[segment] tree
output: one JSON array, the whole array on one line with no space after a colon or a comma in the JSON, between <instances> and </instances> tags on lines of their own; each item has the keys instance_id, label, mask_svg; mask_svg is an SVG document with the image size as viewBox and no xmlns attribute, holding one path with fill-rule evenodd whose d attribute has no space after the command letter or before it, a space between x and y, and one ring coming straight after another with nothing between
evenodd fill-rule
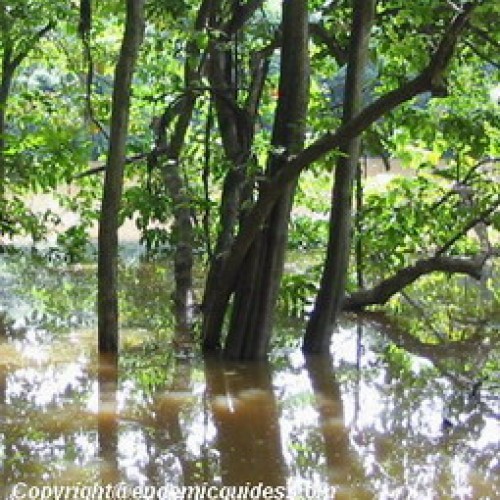
<instances>
[{"instance_id":1,"label":"tree","mask_svg":"<svg viewBox=\"0 0 500 500\"><path fill-rule=\"evenodd\" d=\"M308 324L303 347L305 351L310 353L327 351L330 338L331 325L335 323L342 306L346 285L350 254L352 197L353 183L360 155L360 136L353 136L340 145L339 150L340 157L336 165L330 217L330 227L326 261L316 302ZM353 4L353 16L349 54L346 78L342 121L344 125L358 115L362 107L364 76L369 53L370 35L375 15L375 1L356 0Z\"/></svg>"},{"instance_id":2,"label":"tree","mask_svg":"<svg viewBox=\"0 0 500 500\"><path fill-rule=\"evenodd\" d=\"M98 276L98 320L99 352L117 353L118 348L118 241L119 211L123 186L123 178L129 117L130 95L134 68L144 30L144 0L127 0L127 13L125 27L120 55L116 67L112 103L111 129L99 227Z\"/></svg>"},{"instance_id":3,"label":"tree","mask_svg":"<svg viewBox=\"0 0 500 500\"><path fill-rule=\"evenodd\" d=\"M0 6L1 55L0 104L0 198L4 198L7 171L5 153L6 144L8 104L15 72L25 60L41 39L55 27L55 20L50 18L56 12L48 10L46 4L38 8L32 5L24 5L19 2L6 3L2 2ZM32 25L32 19L40 19L40 17L45 20L45 25Z\"/></svg>"},{"instance_id":4,"label":"tree","mask_svg":"<svg viewBox=\"0 0 500 500\"><path fill-rule=\"evenodd\" d=\"M209 302L205 304L204 317L204 345L207 350L217 349L220 343L224 318L231 297L235 290L239 275L243 272L245 261L249 251L283 192L294 183L304 169L360 134L380 118L389 113L403 103L422 93L429 93L439 97L446 93L444 74L454 53L458 41L468 23L473 11L480 4L468 3L453 17L436 48L431 53L427 63L417 76L405 81L396 88L387 92L365 107L352 118L344 123L335 132L328 132L286 162L286 166L273 175L271 179L261 187L257 201L246 216L225 260L223 268L219 276L219 287L212 295ZM333 287L339 284L329 284Z\"/></svg>"}]
</instances>

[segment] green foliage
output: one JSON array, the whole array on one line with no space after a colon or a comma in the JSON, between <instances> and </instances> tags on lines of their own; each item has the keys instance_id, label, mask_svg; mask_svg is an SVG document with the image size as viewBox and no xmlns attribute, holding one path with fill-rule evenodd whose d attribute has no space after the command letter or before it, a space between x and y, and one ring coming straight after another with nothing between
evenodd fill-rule
<instances>
[{"instance_id":1,"label":"green foliage","mask_svg":"<svg viewBox=\"0 0 500 500\"><path fill-rule=\"evenodd\" d=\"M312 267L307 269L302 273L294 274L296 273L285 274L282 279L281 283L279 299L279 307L285 314L292 317L303 318L312 304L316 293L319 274L319 267Z\"/></svg>"},{"instance_id":2,"label":"green foliage","mask_svg":"<svg viewBox=\"0 0 500 500\"><path fill-rule=\"evenodd\" d=\"M369 265L374 274L387 275L396 269L409 264L419 257L431 255L443 246L493 201L498 192L498 186L490 181L488 175L479 174L471 181L470 186L474 193L474 202L464 200L459 191L454 191L451 186L443 183L437 175L419 175L415 177L396 177L386 185L384 191L378 189L367 194L360 217L360 230L355 237L360 239L363 247L369 251L370 260ZM474 252L478 246L477 240L466 235L453 244L451 252L456 254Z\"/></svg>"},{"instance_id":3,"label":"green foliage","mask_svg":"<svg viewBox=\"0 0 500 500\"><path fill-rule=\"evenodd\" d=\"M88 253L88 233L87 235L88 228L84 225L73 225L57 236L57 244L67 257L70 263L73 263L83 261Z\"/></svg>"},{"instance_id":4,"label":"green foliage","mask_svg":"<svg viewBox=\"0 0 500 500\"><path fill-rule=\"evenodd\" d=\"M159 194L164 191L157 181L155 185L151 183L145 186L141 185L137 185L127 188L124 194L122 209L121 214L123 220L126 218L135 218L136 225L141 234L140 243L145 245L148 253L152 252L155 253L168 248L170 241L170 233L166 225L171 216L171 209L168 198L164 195Z\"/></svg>"},{"instance_id":5,"label":"green foliage","mask_svg":"<svg viewBox=\"0 0 500 500\"><path fill-rule=\"evenodd\" d=\"M15 236L29 236L33 242L38 242L45 237L47 229L47 225L57 223L59 219L58 216L49 209L45 210L42 214L35 213L29 208L21 197L16 195L8 199L0 199L0 235L12 238Z\"/></svg>"}]
</instances>

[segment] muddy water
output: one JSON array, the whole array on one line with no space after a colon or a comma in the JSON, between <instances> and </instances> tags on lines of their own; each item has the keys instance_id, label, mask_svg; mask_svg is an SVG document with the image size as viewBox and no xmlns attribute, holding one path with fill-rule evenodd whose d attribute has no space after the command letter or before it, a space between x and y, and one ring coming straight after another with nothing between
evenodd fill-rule
<instances>
[{"instance_id":1,"label":"muddy water","mask_svg":"<svg viewBox=\"0 0 500 500\"><path fill-rule=\"evenodd\" d=\"M187 495L176 497L176 486L218 487L229 498L238 498L222 487L244 486L248 498L264 498L365 499L492 499L500 497L498 381L488 380L474 391L475 377L469 366L488 364L498 352L492 339L454 345L452 350L407 341L390 329L382 329L372 320L346 320L333 337L331 357L305 359L296 348L279 348L270 363L238 364L213 359L175 358L163 344L151 325L141 329L133 315L142 310L150 317L159 312L148 293L125 293L128 325L122 334L123 354L119 361L97 357L91 288L81 290L94 270L33 268L4 258L0 274L2 282L0 310L5 311L0 331L0 484L4 498L38 498L43 490L48 498L57 498L55 486L77 486L87 493L97 486L121 488L115 491L116 498L147 498L154 486L164 498L191 498ZM149 283L157 293L169 278L168 272L138 265L128 284L144 291ZM18 267L24 265L24 283ZM103 498L95 494L76 498Z\"/></svg>"}]
</instances>

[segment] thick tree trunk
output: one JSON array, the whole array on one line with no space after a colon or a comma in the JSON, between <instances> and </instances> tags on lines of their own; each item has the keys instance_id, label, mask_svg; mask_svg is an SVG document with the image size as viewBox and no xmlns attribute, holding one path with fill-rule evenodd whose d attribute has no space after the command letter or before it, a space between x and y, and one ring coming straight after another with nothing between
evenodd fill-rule
<instances>
[{"instance_id":1,"label":"thick tree trunk","mask_svg":"<svg viewBox=\"0 0 500 500\"><path fill-rule=\"evenodd\" d=\"M332 325L336 322L344 298L349 261L352 224L352 199L353 183L359 159L360 147L360 136L356 135L344 142L340 149L341 156L337 163L332 196L329 237L326 261L316 302L305 334L303 348L305 352L312 353L325 352L328 348ZM345 125L361 111L363 84L366 62L368 55L370 34L375 14L375 0L354 0L353 19L345 88L343 121Z\"/></svg>"},{"instance_id":2,"label":"thick tree trunk","mask_svg":"<svg viewBox=\"0 0 500 500\"><path fill-rule=\"evenodd\" d=\"M129 117L131 85L135 65L144 30L144 0L127 0L127 13L125 29L119 58L115 71L109 146L99 227L98 272L98 332L100 352L116 353L118 349L118 248L119 211L123 187L123 178Z\"/></svg>"},{"instance_id":3,"label":"thick tree trunk","mask_svg":"<svg viewBox=\"0 0 500 500\"><path fill-rule=\"evenodd\" d=\"M225 348L225 356L232 358L245 359L265 357L271 334L274 309L282 273L287 242L289 217L295 184L293 183L285 189L273 209L261 235L257 238L247 257L245 268L239 277L235 292L232 317ZM274 151L271 155L267 173L270 178L286 166L287 158L298 154L303 147L308 99L309 78L308 29L308 12L306 0L292 0L283 4L283 33L279 93L279 100L276 112L272 143Z\"/></svg>"}]
</instances>

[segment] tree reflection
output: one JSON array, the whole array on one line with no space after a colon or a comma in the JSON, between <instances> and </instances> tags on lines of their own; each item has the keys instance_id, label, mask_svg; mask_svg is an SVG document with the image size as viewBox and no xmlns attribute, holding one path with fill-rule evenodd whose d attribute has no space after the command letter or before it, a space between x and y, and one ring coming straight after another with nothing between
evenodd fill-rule
<instances>
[{"instance_id":1,"label":"tree reflection","mask_svg":"<svg viewBox=\"0 0 500 500\"><path fill-rule=\"evenodd\" d=\"M323 441L326 462L330 484L341 491L345 490L347 495L353 495L357 498L371 498L372 494L364 489L365 479L363 470L350 446L349 437L349 430L345 424L341 388L336 379L333 360L330 354L318 356L306 356L305 365L315 397L315 403L319 418L319 425Z\"/></svg>"},{"instance_id":2,"label":"tree reflection","mask_svg":"<svg viewBox=\"0 0 500 500\"><path fill-rule=\"evenodd\" d=\"M219 453L220 465L220 474L223 485L251 485L282 486L286 484L285 462L283 457L279 423L279 413L271 382L271 369L268 363L254 363L241 365L210 358L205 361L206 390L216 430L215 447Z\"/></svg>"},{"instance_id":3,"label":"tree reflection","mask_svg":"<svg viewBox=\"0 0 500 500\"><path fill-rule=\"evenodd\" d=\"M118 461L118 417L117 398L118 376L118 360L117 356L111 355L100 355L98 363L98 454L100 461L100 480L103 485L117 483L119 478Z\"/></svg>"}]
</instances>

